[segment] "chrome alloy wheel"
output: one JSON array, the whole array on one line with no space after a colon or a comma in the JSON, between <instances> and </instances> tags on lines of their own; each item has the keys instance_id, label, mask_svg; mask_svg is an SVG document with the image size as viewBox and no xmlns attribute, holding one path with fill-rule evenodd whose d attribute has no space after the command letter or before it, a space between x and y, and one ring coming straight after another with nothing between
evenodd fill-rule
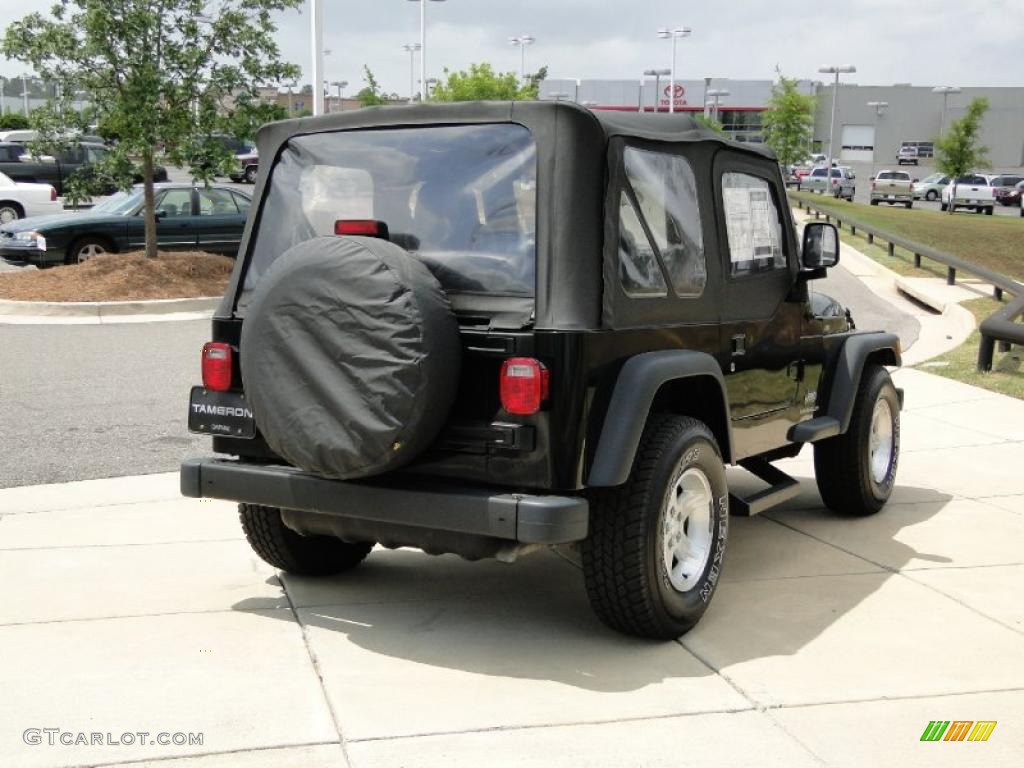
<instances>
[{"instance_id":1,"label":"chrome alloy wheel","mask_svg":"<svg viewBox=\"0 0 1024 768\"><path fill-rule=\"evenodd\" d=\"M680 474L671 485L665 499L662 514L662 554L667 574L673 587L680 592L687 592L696 585L704 570L711 553L714 516L713 511L713 498L710 483L704 472L695 467L690 467Z\"/></svg>"},{"instance_id":2,"label":"chrome alloy wheel","mask_svg":"<svg viewBox=\"0 0 1024 768\"><path fill-rule=\"evenodd\" d=\"M895 451L893 415L889 402L881 397L876 400L872 415L868 445L870 470L873 481L880 485L884 483L889 474Z\"/></svg>"},{"instance_id":3,"label":"chrome alloy wheel","mask_svg":"<svg viewBox=\"0 0 1024 768\"><path fill-rule=\"evenodd\" d=\"M100 245L96 243L88 243L80 248L77 253L77 262L80 263L87 261L95 257L106 253L106 250Z\"/></svg>"},{"instance_id":4,"label":"chrome alloy wheel","mask_svg":"<svg viewBox=\"0 0 1024 768\"><path fill-rule=\"evenodd\" d=\"M0 224L5 224L13 222L19 218L19 212L15 207L7 205L0 205Z\"/></svg>"}]
</instances>

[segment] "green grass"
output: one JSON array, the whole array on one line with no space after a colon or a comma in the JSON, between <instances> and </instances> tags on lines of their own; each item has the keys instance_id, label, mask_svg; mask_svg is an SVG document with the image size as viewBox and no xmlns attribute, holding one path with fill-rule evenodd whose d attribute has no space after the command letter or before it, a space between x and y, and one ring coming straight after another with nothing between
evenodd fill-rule
<instances>
[{"instance_id":1,"label":"green grass","mask_svg":"<svg viewBox=\"0 0 1024 768\"><path fill-rule=\"evenodd\" d=\"M947 353L914 367L925 371L1020 399L1024 399L1024 371L1022 367L1024 349L1017 347L1006 353L995 352L992 372L977 372L976 366L981 333L976 329L963 344ZM963 307L972 312L979 323L1003 305L990 298L980 298L961 303Z\"/></svg>"},{"instance_id":2,"label":"green grass","mask_svg":"<svg viewBox=\"0 0 1024 768\"><path fill-rule=\"evenodd\" d=\"M1024 280L1024 218L1013 216L987 216L961 212L951 215L939 212L886 206L873 206L836 200L827 196L806 192L789 192L792 200L807 202L824 211L831 211L854 218L868 225L960 257L1018 280ZM945 269L942 265L932 264L944 274Z\"/></svg>"}]
</instances>

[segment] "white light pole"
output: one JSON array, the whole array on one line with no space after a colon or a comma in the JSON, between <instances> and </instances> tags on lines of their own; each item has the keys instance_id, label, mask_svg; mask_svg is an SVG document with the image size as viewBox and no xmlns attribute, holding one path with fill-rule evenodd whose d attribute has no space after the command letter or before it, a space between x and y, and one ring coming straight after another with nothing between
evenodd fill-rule
<instances>
[{"instance_id":1,"label":"white light pole","mask_svg":"<svg viewBox=\"0 0 1024 768\"><path fill-rule=\"evenodd\" d=\"M29 115L29 94L27 82L27 75L23 74L21 78L23 86L23 93L22 93L24 109L24 113L26 117Z\"/></svg>"},{"instance_id":2,"label":"white light pole","mask_svg":"<svg viewBox=\"0 0 1024 768\"><path fill-rule=\"evenodd\" d=\"M422 47L420 43L402 44L402 49L409 53L409 77L410 87L409 104L414 103L415 90L414 59L414 52L421 51Z\"/></svg>"},{"instance_id":3,"label":"white light pole","mask_svg":"<svg viewBox=\"0 0 1024 768\"><path fill-rule=\"evenodd\" d=\"M644 71L644 75L647 76L655 77L656 83L655 88L654 111L656 112L660 111L659 108L660 80L661 76L670 75L671 70L667 69L649 69ZM641 103L642 101L642 94L641 96Z\"/></svg>"},{"instance_id":4,"label":"white light pole","mask_svg":"<svg viewBox=\"0 0 1024 768\"><path fill-rule=\"evenodd\" d=\"M420 73L421 81L424 85L421 100L426 102L429 98L429 91L426 64L426 8L427 0L408 0L411 2L416 2L420 4ZM429 0L432 2L443 2L446 0Z\"/></svg>"},{"instance_id":5,"label":"white light pole","mask_svg":"<svg viewBox=\"0 0 1024 768\"><path fill-rule=\"evenodd\" d=\"M719 112L720 98L725 97L730 95L730 91L726 89L707 89L705 92L705 98L713 98L712 105L712 112L711 117L717 122L719 122Z\"/></svg>"},{"instance_id":6,"label":"white light pole","mask_svg":"<svg viewBox=\"0 0 1024 768\"><path fill-rule=\"evenodd\" d=\"M5 91L7 83L7 78L3 76L0 76L0 117L4 114L6 110Z\"/></svg>"},{"instance_id":7,"label":"white light pole","mask_svg":"<svg viewBox=\"0 0 1024 768\"><path fill-rule=\"evenodd\" d=\"M330 84L337 88L338 92L338 111L343 111L344 106L343 103L343 89L348 86L348 81L340 80L342 81L334 81Z\"/></svg>"},{"instance_id":8,"label":"white light pole","mask_svg":"<svg viewBox=\"0 0 1024 768\"><path fill-rule=\"evenodd\" d=\"M943 98L943 105L940 120L939 136L942 136L944 129L944 124L947 108L947 103L948 95L961 93L961 88L954 86L938 86L932 89L932 93L942 94Z\"/></svg>"},{"instance_id":9,"label":"white light pole","mask_svg":"<svg viewBox=\"0 0 1024 768\"><path fill-rule=\"evenodd\" d=\"M835 74L832 103L828 154L826 167L828 170L826 176L831 179L831 171L833 156L833 141L839 80L839 74L856 73L856 67L852 65L845 65L841 66L819 67L819 73L831 74Z\"/></svg>"},{"instance_id":10,"label":"white light pole","mask_svg":"<svg viewBox=\"0 0 1024 768\"><path fill-rule=\"evenodd\" d=\"M521 82L525 82L526 78L525 67L525 52L526 46L533 44L536 40L533 36L527 35L521 35L523 36L511 37L508 38L510 44L519 46L521 55L521 61L520 74Z\"/></svg>"},{"instance_id":11,"label":"white light pole","mask_svg":"<svg viewBox=\"0 0 1024 768\"><path fill-rule=\"evenodd\" d=\"M672 53L670 81L669 112L674 114L675 94L675 83L677 40L682 37L687 37L691 35L692 31L689 27L678 27L673 29L663 28L658 30L657 35L659 38L672 40Z\"/></svg>"},{"instance_id":12,"label":"white light pole","mask_svg":"<svg viewBox=\"0 0 1024 768\"><path fill-rule=\"evenodd\" d=\"M322 115L324 111L324 94L320 84L323 80L324 58L325 53L323 49L323 13L322 0L309 0L310 14L310 24L312 56L312 70L311 77L313 96L313 106L312 111L313 115Z\"/></svg>"}]
</instances>

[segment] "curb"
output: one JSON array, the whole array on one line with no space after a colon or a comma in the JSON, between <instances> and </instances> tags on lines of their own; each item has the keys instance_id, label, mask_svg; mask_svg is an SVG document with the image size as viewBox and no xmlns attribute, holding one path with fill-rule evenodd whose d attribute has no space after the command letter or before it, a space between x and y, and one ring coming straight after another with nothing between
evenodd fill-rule
<instances>
[{"instance_id":1,"label":"curb","mask_svg":"<svg viewBox=\"0 0 1024 768\"><path fill-rule=\"evenodd\" d=\"M221 302L220 296L179 299L123 301L109 302L39 302L0 300L0 323L32 324L35 320L41 323L82 322L141 322L180 318L174 316L199 313L210 314Z\"/></svg>"}]
</instances>

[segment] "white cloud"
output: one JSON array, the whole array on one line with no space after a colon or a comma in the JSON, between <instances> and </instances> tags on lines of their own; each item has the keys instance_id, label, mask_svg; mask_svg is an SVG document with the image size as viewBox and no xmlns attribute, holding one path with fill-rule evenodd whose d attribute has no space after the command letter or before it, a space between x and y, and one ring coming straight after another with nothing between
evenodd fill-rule
<instances>
[{"instance_id":1,"label":"white cloud","mask_svg":"<svg viewBox=\"0 0 1024 768\"><path fill-rule=\"evenodd\" d=\"M519 71L518 51L507 43L507 36L528 33L538 39L527 51L527 69L547 64L552 77L634 79L644 68L668 66L669 44L654 37L656 28L667 25L692 26L694 36L679 42L679 77L773 78L776 64L788 75L817 78L817 67L827 63L854 63L859 72L849 80L863 84L892 84L1024 85L1024 71L1019 66L1024 4L1016 0L933 0L927 3L900 4L885 0L737 0L697 5L665 0L451 0L428 3L428 70L435 77L445 67L460 69L472 62L489 61L502 71ZM418 40L419 4L405 0L325 0L325 46L333 51L325 65L327 79L348 79L353 86L362 85L362 64L369 64L387 91L408 92L408 56L400 44ZM286 58L309 69L309 14L292 12L279 16L279 42ZM20 0L18 12L47 11L53 0ZM21 64L0 61L0 74L20 74Z\"/></svg>"}]
</instances>

